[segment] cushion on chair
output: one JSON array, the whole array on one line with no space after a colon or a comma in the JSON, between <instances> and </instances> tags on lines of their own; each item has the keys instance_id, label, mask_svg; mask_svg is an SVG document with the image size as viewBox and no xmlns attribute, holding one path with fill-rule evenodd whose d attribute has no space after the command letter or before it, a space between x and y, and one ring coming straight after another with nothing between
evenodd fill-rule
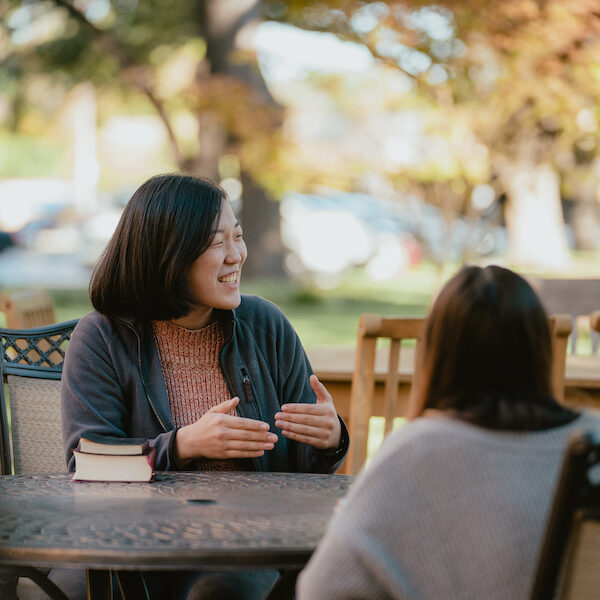
<instances>
[{"instance_id":1,"label":"cushion on chair","mask_svg":"<svg viewBox=\"0 0 600 600\"><path fill-rule=\"evenodd\" d=\"M9 389L14 465L14 474L27 474L61 472L66 472L65 455L62 444L60 398L60 380L52 380L8 375L7 380Z\"/></svg>"}]
</instances>

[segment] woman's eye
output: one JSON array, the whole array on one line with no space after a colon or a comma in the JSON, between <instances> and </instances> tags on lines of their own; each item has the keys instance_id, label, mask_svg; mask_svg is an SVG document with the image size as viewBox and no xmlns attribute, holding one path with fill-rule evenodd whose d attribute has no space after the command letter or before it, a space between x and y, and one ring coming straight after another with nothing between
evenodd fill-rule
<instances>
[{"instance_id":1,"label":"woman's eye","mask_svg":"<svg viewBox=\"0 0 600 600\"><path fill-rule=\"evenodd\" d=\"M237 240L238 239L242 239L243 237L243 233L240 233L236 235Z\"/></svg>"}]
</instances>

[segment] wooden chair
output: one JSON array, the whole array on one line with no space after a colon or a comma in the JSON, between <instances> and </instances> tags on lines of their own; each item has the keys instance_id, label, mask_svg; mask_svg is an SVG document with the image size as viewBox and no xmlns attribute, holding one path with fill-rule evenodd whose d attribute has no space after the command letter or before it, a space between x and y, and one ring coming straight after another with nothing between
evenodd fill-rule
<instances>
[{"instance_id":1,"label":"wooden chair","mask_svg":"<svg viewBox=\"0 0 600 600\"><path fill-rule=\"evenodd\" d=\"M385 378L385 402L384 415L385 421L384 430L386 435L391 431L397 410L398 372L402 340L414 339L418 342L422 334L425 318L382 317L375 314L362 314L359 321L354 371L352 379L350 409L350 446L347 460L349 464L348 471L353 474L357 473L366 461L369 430L369 420L373 413L372 409L375 387L375 363L378 338L387 338L390 342L388 358L388 366Z\"/></svg>"},{"instance_id":2,"label":"wooden chair","mask_svg":"<svg viewBox=\"0 0 600 600\"><path fill-rule=\"evenodd\" d=\"M570 315L566 314L557 314L549 317L549 321L552 337L552 344L553 356L551 380L553 396L560 402L564 402L564 389L566 358L568 347L568 342L573 326L573 322Z\"/></svg>"},{"instance_id":3,"label":"wooden chair","mask_svg":"<svg viewBox=\"0 0 600 600\"><path fill-rule=\"evenodd\" d=\"M597 472L600 460L600 442L596 434L581 433L574 436L568 445L541 547L530 600L582 600L598 598L600 591L600 501L600 483Z\"/></svg>"},{"instance_id":4,"label":"wooden chair","mask_svg":"<svg viewBox=\"0 0 600 600\"><path fill-rule=\"evenodd\" d=\"M49 294L43 290L36 290L32 289L15 292L11 294L0 294L0 312L4 312L6 319L6 327L13 329L26 329L38 327L51 324L56 322L54 302Z\"/></svg>"},{"instance_id":5,"label":"wooden chair","mask_svg":"<svg viewBox=\"0 0 600 600\"><path fill-rule=\"evenodd\" d=\"M577 322L579 317L586 317L600 306L600 279L551 279L527 277L528 281L542 300L548 314L569 314L573 324L572 334L570 341L570 353L575 354L578 332ZM599 336L593 328L590 332L592 354L596 354L598 349Z\"/></svg>"},{"instance_id":6,"label":"wooden chair","mask_svg":"<svg viewBox=\"0 0 600 600\"><path fill-rule=\"evenodd\" d=\"M66 461L62 443L60 401L60 382L66 346L77 321L77 320L31 329L0 329L0 474L21 474L46 473L66 471ZM55 600L68 600L57 586L47 578L44 570L11 567L0 569L0 597L17 597L15 591L19 577L28 578L44 590L49 597Z\"/></svg>"},{"instance_id":7,"label":"wooden chair","mask_svg":"<svg viewBox=\"0 0 600 600\"><path fill-rule=\"evenodd\" d=\"M600 332L600 310L598 310L590 314L590 325L591 329L597 332ZM599 302L600 304L600 300L599 298Z\"/></svg>"},{"instance_id":8,"label":"wooden chair","mask_svg":"<svg viewBox=\"0 0 600 600\"><path fill-rule=\"evenodd\" d=\"M385 381L384 436L392 430L394 416L398 414L398 391L399 375L398 371L402 340L415 340L416 344L413 354L413 362L424 330L425 318L384 317L374 314L364 314L360 316L357 338L354 370L352 379L350 407L350 436L351 442L345 471L355 475L365 463L367 456L370 417L373 416L373 403L375 391L375 367L378 339L388 339L390 343ZM553 394L560 401L564 401L564 387L566 356L569 335L572 327L570 315L554 315L548 318L552 334L553 360L551 377Z\"/></svg>"}]
</instances>

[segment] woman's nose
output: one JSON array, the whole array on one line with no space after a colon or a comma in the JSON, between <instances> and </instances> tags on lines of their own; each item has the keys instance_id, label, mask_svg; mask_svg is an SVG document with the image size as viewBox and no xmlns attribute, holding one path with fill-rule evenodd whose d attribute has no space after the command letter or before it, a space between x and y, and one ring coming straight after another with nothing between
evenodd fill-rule
<instances>
[{"instance_id":1,"label":"woman's nose","mask_svg":"<svg viewBox=\"0 0 600 600\"><path fill-rule=\"evenodd\" d=\"M241 262L245 261L246 251L245 245L241 246L235 243L229 244L229 246L226 258L227 262L234 263Z\"/></svg>"}]
</instances>

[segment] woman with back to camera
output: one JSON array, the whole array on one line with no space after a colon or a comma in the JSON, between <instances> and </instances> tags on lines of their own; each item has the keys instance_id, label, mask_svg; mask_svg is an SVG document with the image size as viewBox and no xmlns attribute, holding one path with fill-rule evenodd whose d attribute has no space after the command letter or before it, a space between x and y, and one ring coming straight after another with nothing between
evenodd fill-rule
<instances>
[{"instance_id":1,"label":"woman with back to camera","mask_svg":"<svg viewBox=\"0 0 600 600\"><path fill-rule=\"evenodd\" d=\"M314 375L297 335L279 308L262 298L239 294L240 273L247 253L242 230L222 189L206 180L180 175L164 175L151 178L134 193L91 278L90 293L95 310L81 319L73 333L65 359L61 390L63 433L68 469L74 470L73 450L83 434L90 432L107 436L148 438L156 451L156 470L242 470L332 473L339 467L348 447L348 434L326 389ZM180 573L175 577L146 575L156 598L264 598L278 575L273 569L219 574Z\"/></svg>"},{"instance_id":2,"label":"woman with back to camera","mask_svg":"<svg viewBox=\"0 0 600 600\"><path fill-rule=\"evenodd\" d=\"M522 277L502 267L464 267L440 292L427 319L409 415L410 422L388 437L370 465L358 476L343 506L334 516L321 543L297 582L298 600L416 599L420 600L459 599L517 600L529 598L546 522L568 439L575 430L600 429L600 414L584 411L579 414L557 403L551 395L551 337L547 315L531 287Z\"/></svg>"}]
</instances>

